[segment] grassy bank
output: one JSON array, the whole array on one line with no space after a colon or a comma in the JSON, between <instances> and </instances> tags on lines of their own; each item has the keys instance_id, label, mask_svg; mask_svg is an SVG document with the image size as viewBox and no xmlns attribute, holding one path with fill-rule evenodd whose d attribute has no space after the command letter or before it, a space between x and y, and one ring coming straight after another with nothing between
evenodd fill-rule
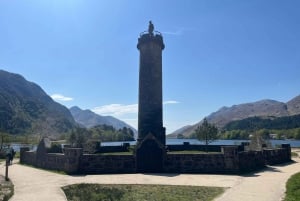
<instances>
[{"instance_id":1,"label":"grassy bank","mask_svg":"<svg viewBox=\"0 0 300 201\"><path fill-rule=\"evenodd\" d=\"M224 192L224 188L214 187L208 187L186 186L157 185L112 185L90 184L77 184L64 187L62 187L67 197L68 201L87 201L85 200L94 201L106 200L111 201L154 201L152 200L159 201L208 201L212 200L219 195Z\"/></svg>"},{"instance_id":2,"label":"grassy bank","mask_svg":"<svg viewBox=\"0 0 300 201\"><path fill-rule=\"evenodd\" d=\"M286 196L284 201L299 201L300 199L300 172L296 174L295 174L291 177L289 179L286 185Z\"/></svg>"},{"instance_id":3,"label":"grassy bank","mask_svg":"<svg viewBox=\"0 0 300 201\"><path fill-rule=\"evenodd\" d=\"M4 176L1 175L0 178L0 200L7 201L13 196L14 192L14 187L11 181L10 180L8 181L5 180Z\"/></svg>"}]
</instances>

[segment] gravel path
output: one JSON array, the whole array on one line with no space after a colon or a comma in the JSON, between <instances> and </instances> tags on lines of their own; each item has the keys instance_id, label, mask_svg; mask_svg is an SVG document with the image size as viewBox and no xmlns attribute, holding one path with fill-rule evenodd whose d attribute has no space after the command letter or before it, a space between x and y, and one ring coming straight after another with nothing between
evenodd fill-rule
<instances>
[{"instance_id":1,"label":"gravel path","mask_svg":"<svg viewBox=\"0 0 300 201\"><path fill-rule=\"evenodd\" d=\"M300 159L293 159L297 162L280 166L271 166L263 170L256 173L242 176L228 175L184 174L126 174L104 175L71 176L58 174L50 172L17 164L14 164L9 167L9 176L15 187L15 194L9 201L62 201L67 200L61 188L63 186L78 183L90 183L113 184L159 184L182 185L209 186L227 187L228 189L222 196L216 199L216 201L233 201L237 200L250 201L280 201L284 194L286 180L293 174L300 171ZM0 170L4 173L4 166L1 165Z\"/></svg>"}]
</instances>

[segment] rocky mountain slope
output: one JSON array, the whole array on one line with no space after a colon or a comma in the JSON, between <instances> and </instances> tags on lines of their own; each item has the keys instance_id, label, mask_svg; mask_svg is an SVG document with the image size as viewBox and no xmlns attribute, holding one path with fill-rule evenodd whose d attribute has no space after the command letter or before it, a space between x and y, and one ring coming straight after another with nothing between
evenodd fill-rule
<instances>
[{"instance_id":1,"label":"rocky mountain slope","mask_svg":"<svg viewBox=\"0 0 300 201\"><path fill-rule=\"evenodd\" d=\"M54 101L43 91L41 87L34 83L28 81L20 75L11 73L1 70L0 71L0 131L12 134L27 134L25 133L44 135L54 137L58 136L63 133L67 132L75 126L76 124L69 110L60 104Z\"/></svg>"},{"instance_id":2,"label":"rocky mountain slope","mask_svg":"<svg viewBox=\"0 0 300 201\"><path fill-rule=\"evenodd\" d=\"M116 129L121 129L124 127L131 128L134 132L136 135L137 131L137 130L132 127L124 122L111 116L102 116L95 113L90 110L83 110L76 106L74 106L69 109L74 118L77 123L87 128L90 128L98 125L102 125L104 124L113 126Z\"/></svg>"},{"instance_id":3,"label":"rocky mountain slope","mask_svg":"<svg viewBox=\"0 0 300 201\"><path fill-rule=\"evenodd\" d=\"M217 111L211 114L207 118L208 122L215 124L219 128L223 128L227 124L233 121L245 119L251 117L266 117L264 118L273 117L281 117L295 115L300 114L300 96L298 96L285 103L273 100L263 100L251 103L240 104L238 105L234 105L230 107L223 107ZM176 131L172 133L169 137L175 137L180 133L186 136L190 136L194 131L202 122L202 120L194 125L186 127L186 129L180 128L180 132Z\"/></svg>"}]
</instances>

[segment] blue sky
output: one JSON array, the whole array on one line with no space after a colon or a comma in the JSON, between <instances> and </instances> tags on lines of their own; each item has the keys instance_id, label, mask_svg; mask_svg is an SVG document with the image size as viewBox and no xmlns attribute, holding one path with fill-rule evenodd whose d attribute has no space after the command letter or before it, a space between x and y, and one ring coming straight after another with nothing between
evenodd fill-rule
<instances>
[{"instance_id":1,"label":"blue sky","mask_svg":"<svg viewBox=\"0 0 300 201\"><path fill-rule=\"evenodd\" d=\"M148 21L152 20L156 30L163 34L165 46L163 53L163 73L164 123L168 133L188 124L194 124L206 116L224 106L256 101L263 99L272 99L285 102L300 94L300 1L296 0L283 1L271 0L163 0L140 1L118 0L0 0L0 69L23 75L27 80L37 83L58 102L68 107L76 105L84 109L90 109L102 115L113 115L137 128L138 76L139 53L136 47L139 33L147 29Z\"/></svg>"}]
</instances>

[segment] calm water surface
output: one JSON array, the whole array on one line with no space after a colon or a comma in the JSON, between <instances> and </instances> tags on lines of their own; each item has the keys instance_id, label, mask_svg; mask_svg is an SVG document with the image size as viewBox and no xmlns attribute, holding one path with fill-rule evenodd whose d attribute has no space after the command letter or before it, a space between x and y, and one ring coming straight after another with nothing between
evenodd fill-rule
<instances>
[{"instance_id":1,"label":"calm water surface","mask_svg":"<svg viewBox=\"0 0 300 201\"><path fill-rule=\"evenodd\" d=\"M188 142L191 144L204 144L204 142L196 139L167 139L166 142L167 145L176 145L183 144L183 142ZM300 147L300 140L270 140L270 141L273 147L274 146L284 144L290 144L292 148L293 147ZM211 145L240 145L242 141L243 142L246 142L250 140L217 140L213 142L212 141ZM125 142L102 142L101 145L104 146L118 146L123 144ZM136 141L128 141L131 145L135 145L136 143Z\"/></svg>"},{"instance_id":2,"label":"calm water surface","mask_svg":"<svg viewBox=\"0 0 300 201\"><path fill-rule=\"evenodd\" d=\"M196 139L167 139L166 142L167 145L179 145L184 143L182 142L188 142L191 144L204 144L204 142ZM270 141L273 147L274 146L284 144L290 144L292 148L293 147L297 147L300 148L300 140L270 140ZM213 142L212 141L211 145L240 145L242 141L243 142L246 142L250 140L217 140ZM119 146L126 142L129 143L131 144L129 145L135 145L136 143L136 141L120 141L116 142L103 142L102 141L101 146ZM19 151L20 149L20 147L28 147L32 150L36 150L37 146L37 145L20 144L16 143L12 143L11 145L14 149L15 151Z\"/></svg>"}]
</instances>

